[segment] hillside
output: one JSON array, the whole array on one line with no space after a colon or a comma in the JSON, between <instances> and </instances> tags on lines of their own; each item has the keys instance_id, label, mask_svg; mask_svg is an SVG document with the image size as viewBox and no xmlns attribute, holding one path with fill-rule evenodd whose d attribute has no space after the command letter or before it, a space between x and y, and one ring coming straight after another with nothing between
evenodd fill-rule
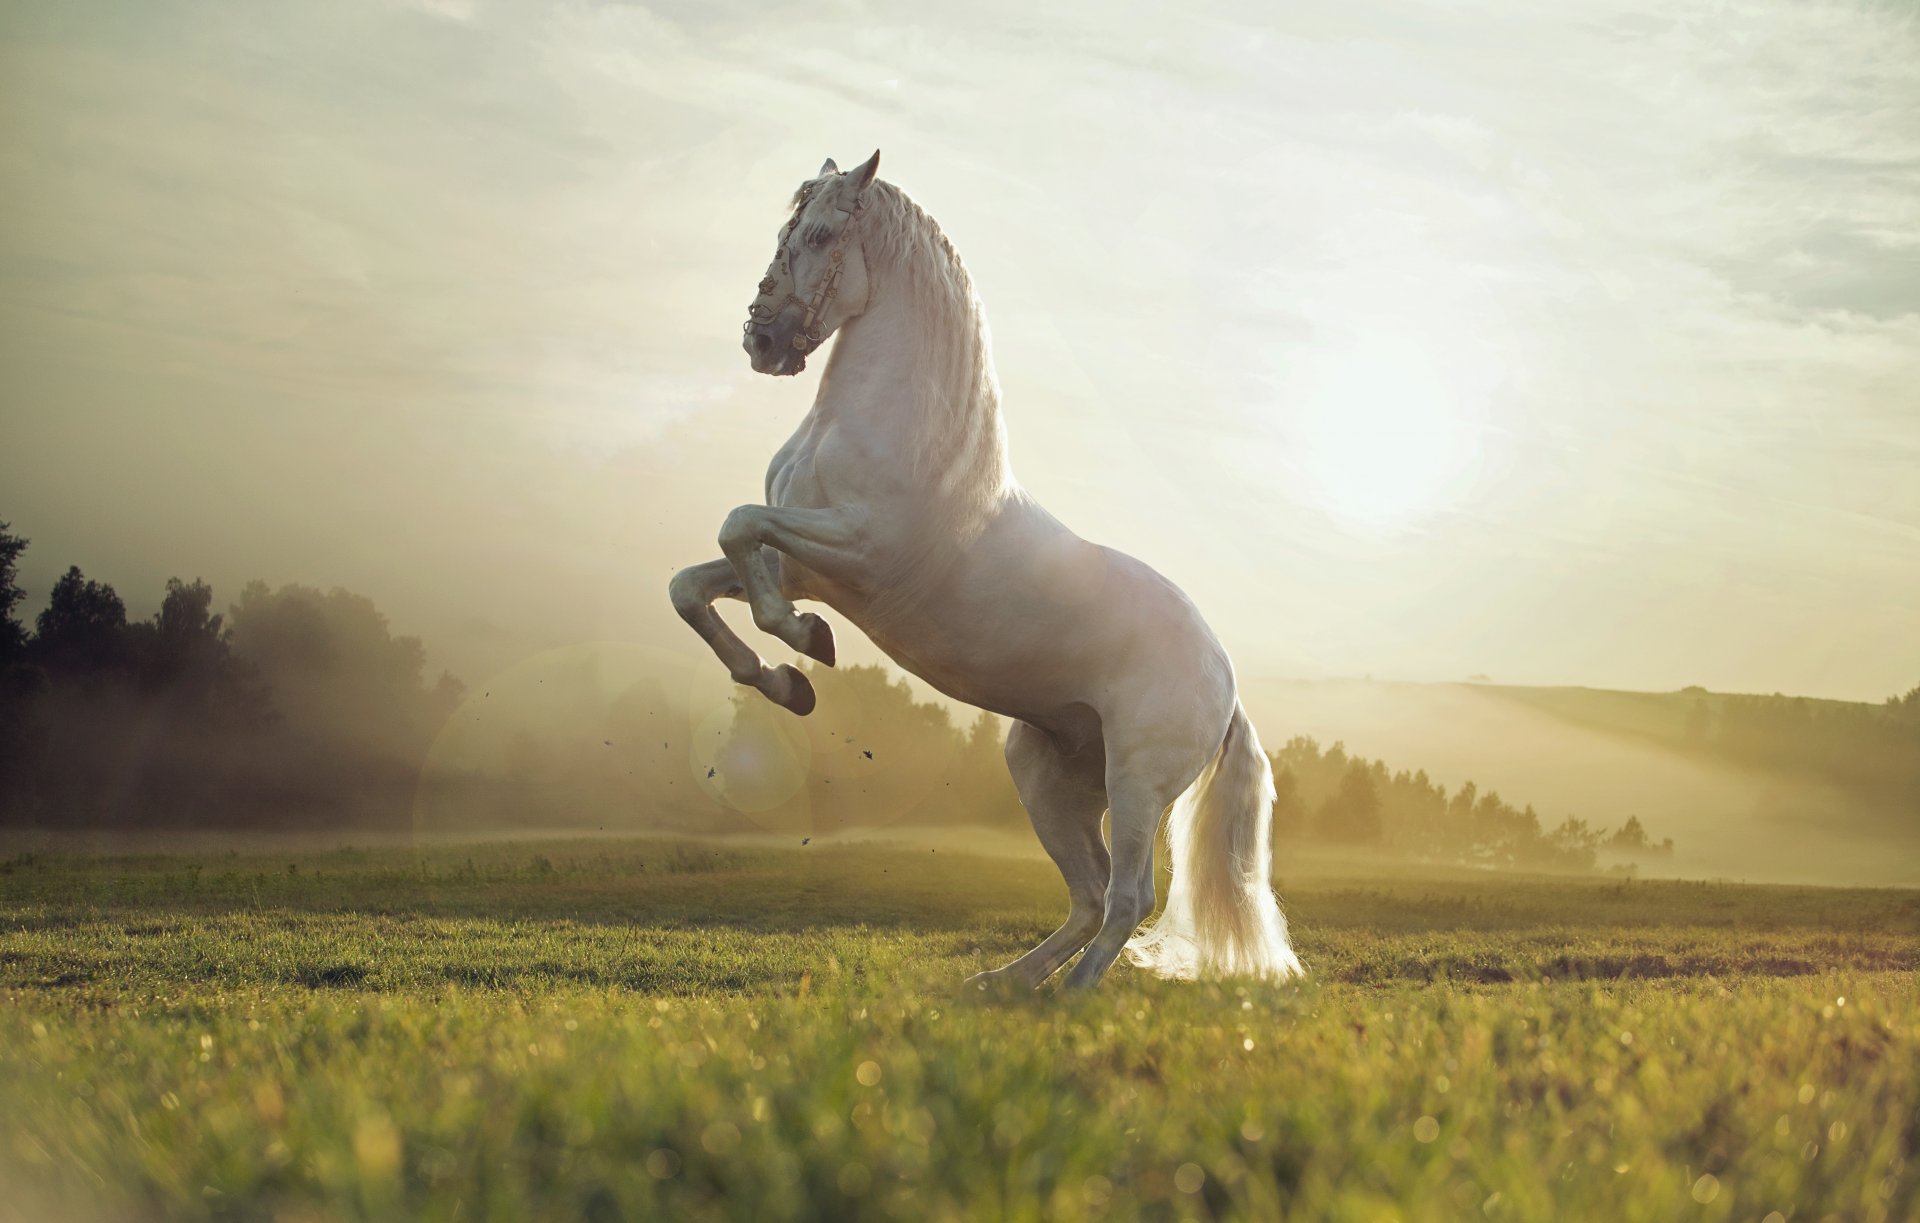
<instances>
[{"instance_id":1,"label":"hillside","mask_svg":"<svg viewBox=\"0 0 1920 1223\"><path fill-rule=\"evenodd\" d=\"M1303 681L1243 678L1245 698L1269 747L1301 733L1364 754L1422 767L1436 781L1453 787L1472 780L1513 802L1533 804L1548 824L1572 815L1612 826L1635 814L1657 835L1674 837L1679 850L1670 861L1645 868L1665 873L1808 882L1891 884L1920 881L1920 820L1884 795L1864 793L1827 773L1804 767L1775 767L1688 739L1688 721L1703 693L1655 694L1572 688L1538 688L1345 680ZM1824 710L1871 711L1875 706L1814 701ZM1704 693L1715 709L1747 698Z\"/></svg>"}]
</instances>

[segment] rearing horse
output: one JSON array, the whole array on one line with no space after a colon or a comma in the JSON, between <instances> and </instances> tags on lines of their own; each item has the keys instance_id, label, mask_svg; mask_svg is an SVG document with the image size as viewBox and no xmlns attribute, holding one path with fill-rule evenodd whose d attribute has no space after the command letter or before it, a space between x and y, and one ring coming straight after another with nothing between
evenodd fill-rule
<instances>
[{"instance_id":1,"label":"rearing horse","mask_svg":"<svg viewBox=\"0 0 1920 1223\"><path fill-rule=\"evenodd\" d=\"M1067 921L1033 950L973 981L1034 988L1085 947L1066 985L1095 986L1121 952L1158 974L1290 976L1301 972L1270 884L1271 767L1243 708L1227 654L1185 593L1141 561L1077 537L1016 483L1009 467L984 314L960 260L933 220L894 185L877 179L879 154L845 174L831 161L799 188L744 330L754 371L793 376L827 336L839 335L810 411L769 465L764 504L733 509L718 533L724 558L683 569L670 582L673 605L740 681L801 716L815 706L812 684L792 665L767 666L712 610L718 597L745 599L757 627L828 666L835 660L831 627L792 601L815 599L847 617L898 664L952 698L1013 718L1004 755L1038 837L1064 876L1072 903ZM1170 804L1173 877L1165 912L1136 937L1154 905L1153 858L1161 817Z\"/></svg>"}]
</instances>

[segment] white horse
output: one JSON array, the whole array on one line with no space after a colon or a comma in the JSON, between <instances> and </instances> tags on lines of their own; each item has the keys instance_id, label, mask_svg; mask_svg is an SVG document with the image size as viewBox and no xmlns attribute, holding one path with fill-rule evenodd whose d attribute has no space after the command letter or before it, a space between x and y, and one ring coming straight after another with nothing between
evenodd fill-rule
<instances>
[{"instance_id":1,"label":"white horse","mask_svg":"<svg viewBox=\"0 0 1920 1223\"><path fill-rule=\"evenodd\" d=\"M796 610L793 599L819 600L849 619L896 662L948 696L1014 719L1004 754L1038 837L1064 876L1072 903L1066 922L1034 949L974 982L1034 988L1085 947L1066 985L1095 986L1121 952L1160 975L1293 976L1301 971L1270 883L1271 768L1241 703L1228 655L1184 592L1141 561L1075 536L1013 480L983 312L960 260L933 220L894 185L877 179L879 154L846 174L831 161L799 188L744 331L754 371L793 376L828 335L839 336L809 412L768 468L764 503L731 511L718 534L724 558L683 569L670 582L673 605L742 683L802 716L816 704L811 683L793 666L768 667L712 610L715 598L744 598L759 629L829 666L834 662L833 632L819 615ZM1154 905L1153 856L1162 816L1170 804L1173 875L1165 912L1136 937Z\"/></svg>"}]
</instances>

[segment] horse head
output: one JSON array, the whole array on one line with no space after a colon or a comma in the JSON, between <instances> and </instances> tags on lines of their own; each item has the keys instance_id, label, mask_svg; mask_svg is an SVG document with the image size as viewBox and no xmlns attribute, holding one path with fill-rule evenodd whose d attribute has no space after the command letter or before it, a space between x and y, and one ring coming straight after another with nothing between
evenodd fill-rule
<instances>
[{"instance_id":1,"label":"horse head","mask_svg":"<svg viewBox=\"0 0 1920 1223\"><path fill-rule=\"evenodd\" d=\"M867 271L857 233L865 206L865 195L877 175L879 151L852 171L842 173L830 158L818 174L797 190L792 215L779 232L775 254L749 308L743 345L756 372L774 375L793 375L805 368L805 358L840 326L866 309L869 290Z\"/></svg>"}]
</instances>

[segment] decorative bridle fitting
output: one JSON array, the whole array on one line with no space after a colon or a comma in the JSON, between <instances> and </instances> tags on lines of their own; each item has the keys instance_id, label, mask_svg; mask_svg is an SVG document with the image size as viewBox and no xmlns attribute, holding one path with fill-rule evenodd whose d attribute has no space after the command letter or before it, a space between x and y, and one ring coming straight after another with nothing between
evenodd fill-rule
<instances>
[{"instance_id":1,"label":"decorative bridle fitting","mask_svg":"<svg viewBox=\"0 0 1920 1223\"><path fill-rule=\"evenodd\" d=\"M809 190L798 200L792 217L780 232L777 254L766 275L758 285L758 296L749 306L749 318L743 325L743 332L770 325L776 315L790 303L800 305L804 311L800 327L792 337L791 346L804 357L825 340L822 326L844 268L844 251L851 239L858 220L864 211L864 195L855 196L852 209L837 209L847 218L828 253L828 268L812 295L804 300L790 287L776 299L775 295L783 282L791 286L792 280L788 243L813 194Z\"/></svg>"}]
</instances>

